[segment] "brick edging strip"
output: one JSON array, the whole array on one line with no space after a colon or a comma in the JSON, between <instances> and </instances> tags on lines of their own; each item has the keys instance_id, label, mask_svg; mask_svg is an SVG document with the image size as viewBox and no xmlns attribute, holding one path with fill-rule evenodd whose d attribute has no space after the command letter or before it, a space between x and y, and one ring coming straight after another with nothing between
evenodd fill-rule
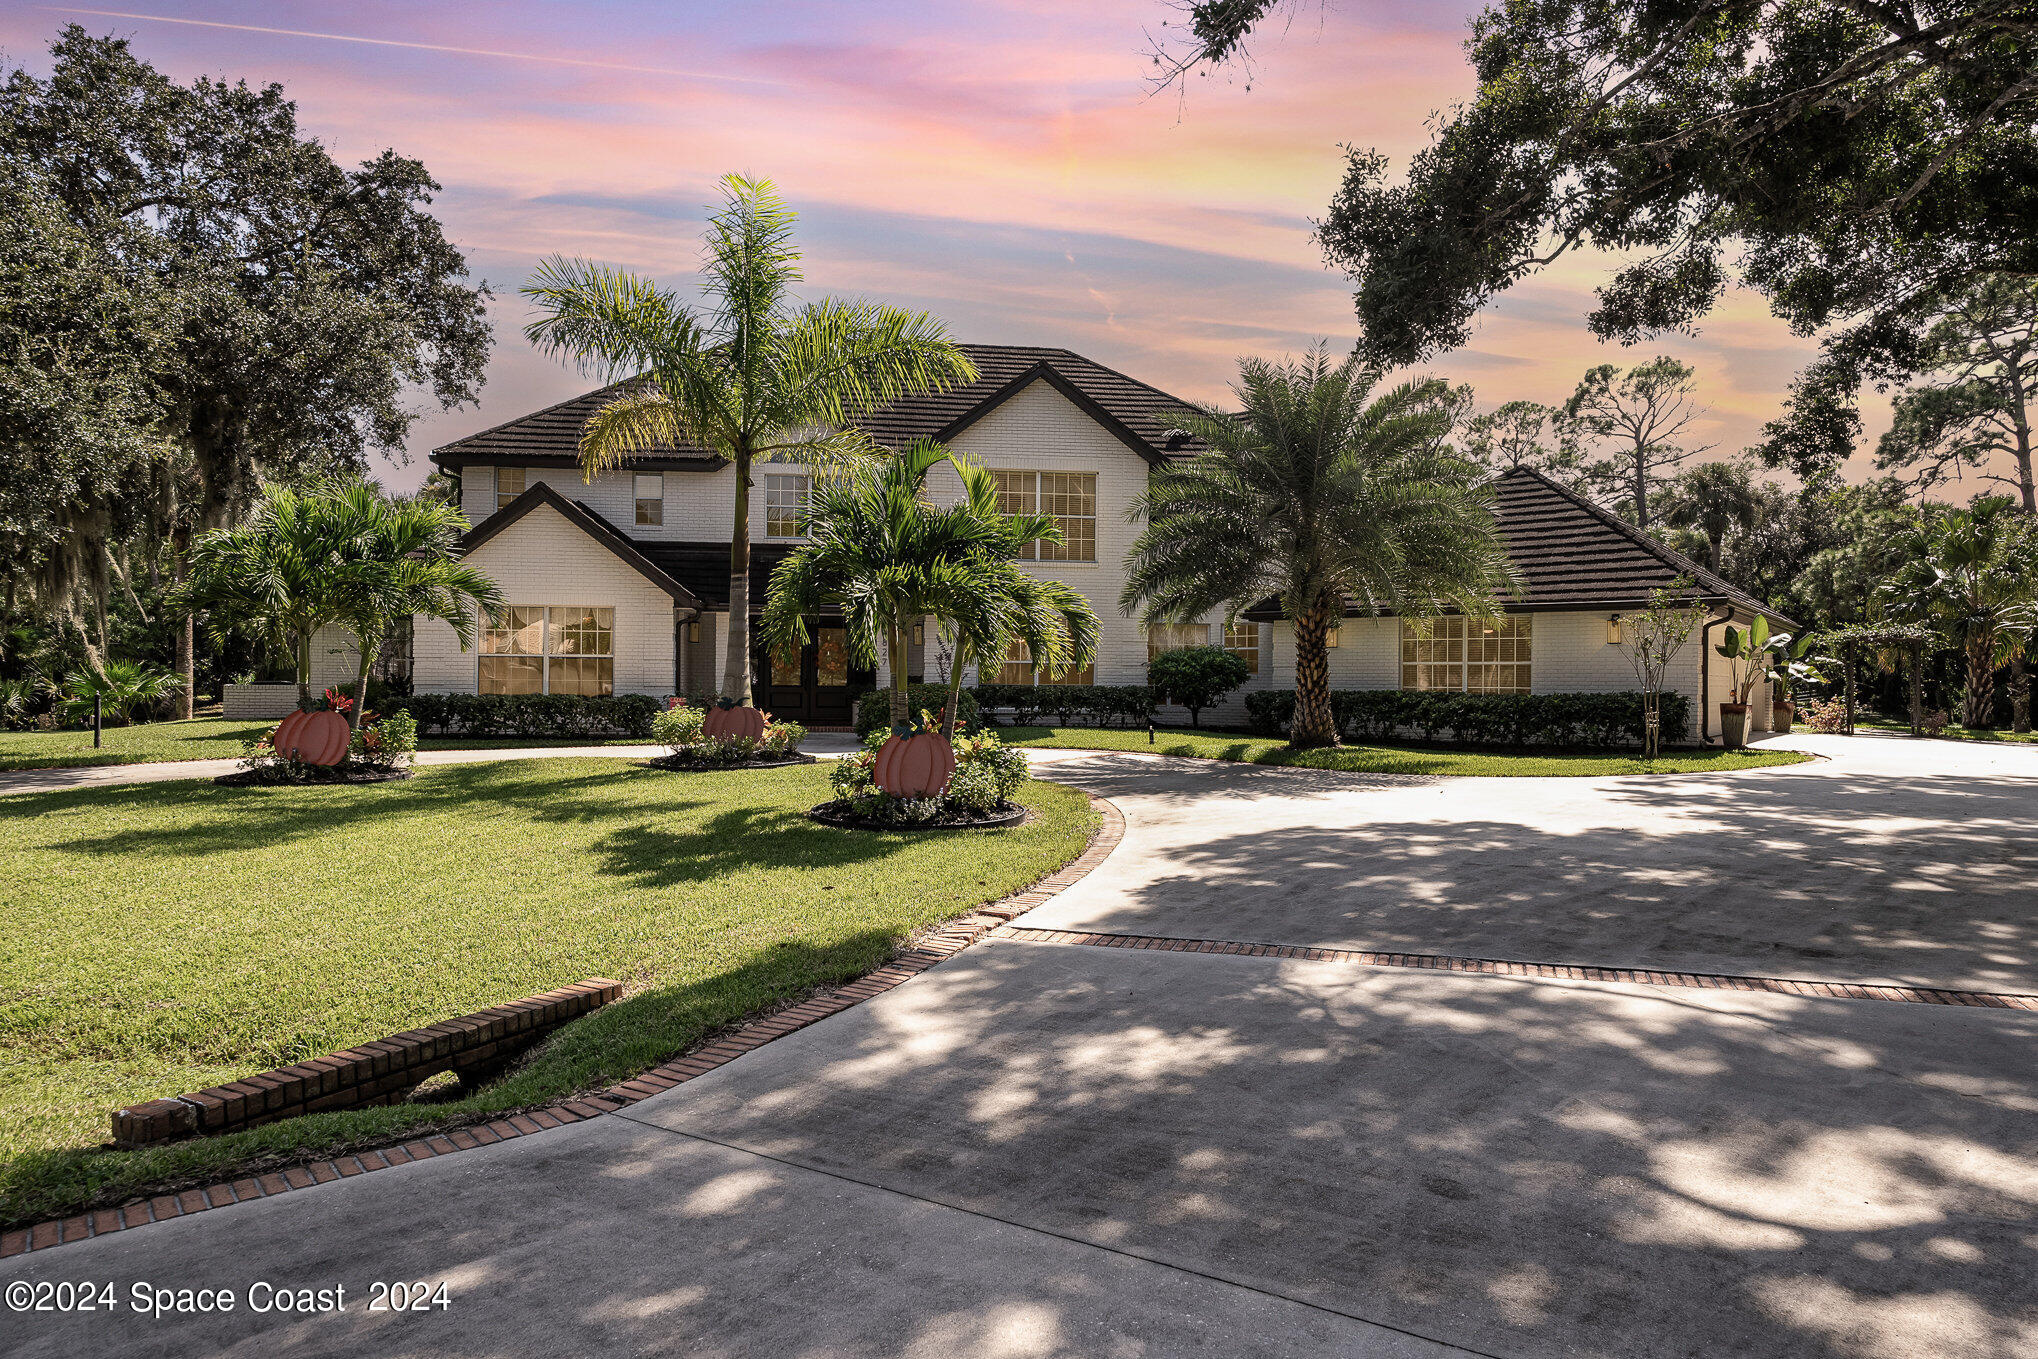
<instances>
[{"instance_id":1,"label":"brick edging strip","mask_svg":"<svg viewBox=\"0 0 2038 1359\"><path fill-rule=\"evenodd\" d=\"M1660 986L1749 991L1798 996L2038 1011L2038 995L1818 981L1757 976L1577 966L1432 954L1395 953L1229 941L1044 929L1006 924L992 931L992 937L1009 941L1351 963L1366 966L1543 979L1604 981Z\"/></svg>"},{"instance_id":2,"label":"brick edging strip","mask_svg":"<svg viewBox=\"0 0 2038 1359\"><path fill-rule=\"evenodd\" d=\"M1102 862L1121 841L1126 827L1121 813L1109 800L1090 794L1090 801L1102 818L1099 828L1077 859L1021 891L928 931L886 965L855 981L728 1030L708 1044L597 1093L420 1138L395 1146L351 1154L75 1216L0 1233L0 1259L114 1232L525 1136L610 1113L675 1087L766 1044L895 987L948 958L1079 881Z\"/></svg>"}]
</instances>

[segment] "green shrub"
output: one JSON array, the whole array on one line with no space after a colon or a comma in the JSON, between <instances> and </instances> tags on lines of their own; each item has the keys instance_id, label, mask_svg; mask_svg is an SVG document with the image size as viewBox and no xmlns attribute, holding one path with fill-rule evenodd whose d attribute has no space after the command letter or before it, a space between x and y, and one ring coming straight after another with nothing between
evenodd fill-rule
<instances>
[{"instance_id":1,"label":"green shrub","mask_svg":"<svg viewBox=\"0 0 2038 1359\"><path fill-rule=\"evenodd\" d=\"M1149 687L1166 701L1189 708L1192 725L1199 725L1201 709L1214 705L1246 682L1251 672L1245 660L1221 647L1199 645L1165 652L1151 659L1148 666Z\"/></svg>"},{"instance_id":2,"label":"green shrub","mask_svg":"<svg viewBox=\"0 0 2038 1359\"><path fill-rule=\"evenodd\" d=\"M978 685L972 692L980 709L1011 710L1013 725L1031 725L1043 718L1052 718L1058 725L1086 725L1108 726L1119 720L1128 726L1144 725L1157 706L1153 691L1147 686L1057 685Z\"/></svg>"},{"instance_id":3,"label":"green shrub","mask_svg":"<svg viewBox=\"0 0 2038 1359\"><path fill-rule=\"evenodd\" d=\"M616 736L649 739L661 706L656 698L642 693L601 696L528 694L524 695L422 694L389 700L389 711L406 711L416 720L420 733L458 734L479 737L549 737Z\"/></svg>"},{"instance_id":4,"label":"green shrub","mask_svg":"<svg viewBox=\"0 0 2038 1359\"><path fill-rule=\"evenodd\" d=\"M383 715L354 733L349 752L349 762L385 769L395 769L407 766L417 750L417 724L408 712L394 711Z\"/></svg>"},{"instance_id":5,"label":"green shrub","mask_svg":"<svg viewBox=\"0 0 2038 1359\"><path fill-rule=\"evenodd\" d=\"M890 731L890 690L879 688L860 696L855 711L855 728L858 736L867 738L874 733ZM947 685L922 683L907 685L907 710L909 718L917 720L922 711L938 714L948 703L949 693ZM966 688L961 694L957 714L957 732L975 730L983 726L977 701Z\"/></svg>"},{"instance_id":6,"label":"green shrub","mask_svg":"<svg viewBox=\"0 0 2038 1359\"><path fill-rule=\"evenodd\" d=\"M1607 747L1641 743L1644 704L1640 692L1481 695L1450 691L1340 690L1331 693L1334 717L1342 737L1353 740L1385 740L1410 731L1431 742L1444 736L1465 745ZM1294 714L1293 690L1264 690L1247 694L1245 703L1249 728L1257 735L1273 737L1285 734ZM1688 728L1691 702L1683 695L1667 691L1661 695L1661 718L1666 739L1680 739Z\"/></svg>"},{"instance_id":7,"label":"green shrub","mask_svg":"<svg viewBox=\"0 0 2038 1359\"><path fill-rule=\"evenodd\" d=\"M652 723L652 738L676 752L680 747L693 745L701 740L706 716L705 709L681 703L657 714Z\"/></svg>"}]
</instances>

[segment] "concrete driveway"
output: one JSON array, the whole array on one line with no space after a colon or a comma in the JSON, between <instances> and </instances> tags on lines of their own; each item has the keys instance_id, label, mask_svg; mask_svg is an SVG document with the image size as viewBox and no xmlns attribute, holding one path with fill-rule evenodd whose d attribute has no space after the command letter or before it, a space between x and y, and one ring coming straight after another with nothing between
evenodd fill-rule
<instances>
[{"instance_id":1,"label":"concrete driveway","mask_svg":"<svg viewBox=\"0 0 2038 1359\"><path fill-rule=\"evenodd\" d=\"M10 1354L669 1352L732 1356L1193 1355L2014 1356L2038 1351L2038 1013L1659 986L1472 976L1337 962L1028 943L1024 931L982 943L900 987L624 1112L545 1134L8 1260L4 1278L349 1288L349 1310L321 1316L0 1316ZM1815 740L1830 762L1707 779L1396 782L1109 755L1049 757L1041 772L1107 793L1126 814L1126 840L1099 870L1018 924L1090 931L1837 977L2032 991L2038 751ZM403 1315L363 1311L372 1281L446 1280L450 1307Z\"/></svg>"}]
</instances>

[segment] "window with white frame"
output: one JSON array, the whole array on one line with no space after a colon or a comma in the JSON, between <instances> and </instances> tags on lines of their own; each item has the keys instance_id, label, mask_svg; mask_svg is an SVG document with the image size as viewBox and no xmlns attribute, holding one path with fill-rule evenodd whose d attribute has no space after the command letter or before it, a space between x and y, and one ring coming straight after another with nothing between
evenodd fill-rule
<instances>
[{"instance_id":1,"label":"window with white frame","mask_svg":"<svg viewBox=\"0 0 2038 1359\"><path fill-rule=\"evenodd\" d=\"M1095 683L1093 664L1064 672L1057 672L1034 666L1028 644L1019 638L1009 641L1005 660L995 675L994 682L999 684L1056 686L1077 685L1091 685Z\"/></svg>"},{"instance_id":2,"label":"window with white frame","mask_svg":"<svg viewBox=\"0 0 2038 1359\"><path fill-rule=\"evenodd\" d=\"M498 510L504 508L526 490L526 470L519 467L499 467L494 469L496 504Z\"/></svg>"},{"instance_id":3,"label":"window with white frame","mask_svg":"<svg viewBox=\"0 0 2038 1359\"><path fill-rule=\"evenodd\" d=\"M1211 628L1206 624L1161 623L1149 625L1146 630L1148 661L1168 651L1209 645Z\"/></svg>"},{"instance_id":4,"label":"window with white frame","mask_svg":"<svg viewBox=\"0 0 2038 1359\"><path fill-rule=\"evenodd\" d=\"M1008 514L1044 514L1053 517L1065 540L1061 544L1043 543L1029 546L1020 553L1021 560L1096 562L1097 480L1095 473L992 469L1001 512Z\"/></svg>"},{"instance_id":5,"label":"window with white frame","mask_svg":"<svg viewBox=\"0 0 2038 1359\"><path fill-rule=\"evenodd\" d=\"M1257 623L1242 621L1225 628L1224 649L1246 661L1249 674L1258 675L1260 668L1260 629Z\"/></svg>"},{"instance_id":6,"label":"window with white frame","mask_svg":"<svg viewBox=\"0 0 2038 1359\"><path fill-rule=\"evenodd\" d=\"M505 609L499 622L483 628L478 662L477 691L484 694L554 694L612 695L614 658L613 609L604 607L520 605Z\"/></svg>"},{"instance_id":7,"label":"window with white frame","mask_svg":"<svg viewBox=\"0 0 2038 1359\"><path fill-rule=\"evenodd\" d=\"M640 474L633 475L634 523L640 526L660 526L663 522L664 490L662 473Z\"/></svg>"},{"instance_id":8,"label":"window with white frame","mask_svg":"<svg viewBox=\"0 0 2038 1359\"><path fill-rule=\"evenodd\" d=\"M1494 694L1531 692L1532 617L1527 615L1509 615L1492 621L1474 621L1461 617L1401 621L1401 688Z\"/></svg>"},{"instance_id":9,"label":"window with white frame","mask_svg":"<svg viewBox=\"0 0 2038 1359\"><path fill-rule=\"evenodd\" d=\"M811 490L811 479L806 473L768 473L765 477L765 536L769 538L792 538L802 536L801 520L805 514Z\"/></svg>"}]
</instances>

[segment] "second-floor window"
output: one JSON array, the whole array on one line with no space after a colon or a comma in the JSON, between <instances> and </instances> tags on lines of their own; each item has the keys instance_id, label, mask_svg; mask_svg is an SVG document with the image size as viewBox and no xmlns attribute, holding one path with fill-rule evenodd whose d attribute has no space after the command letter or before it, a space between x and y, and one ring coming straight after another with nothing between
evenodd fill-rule
<instances>
[{"instance_id":1,"label":"second-floor window","mask_svg":"<svg viewBox=\"0 0 2038 1359\"><path fill-rule=\"evenodd\" d=\"M657 526L663 524L663 474L635 474L633 478L634 496L634 523L641 526Z\"/></svg>"},{"instance_id":2,"label":"second-floor window","mask_svg":"<svg viewBox=\"0 0 2038 1359\"><path fill-rule=\"evenodd\" d=\"M495 473L496 509L503 509L526 490L526 474L524 468L497 467Z\"/></svg>"},{"instance_id":3,"label":"second-floor window","mask_svg":"<svg viewBox=\"0 0 2038 1359\"><path fill-rule=\"evenodd\" d=\"M809 476L804 473L768 473L765 477L765 536L769 538L794 538L802 535L801 522L806 510L811 484Z\"/></svg>"},{"instance_id":4,"label":"second-floor window","mask_svg":"<svg viewBox=\"0 0 2038 1359\"><path fill-rule=\"evenodd\" d=\"M1064 537L1061 544L1042 543L1021 552L1021 560L1096 562L1097 479L1094 473L993 469L992 474L998 490L1000 511L1009 514L1047 514L1054 518Z\"/></svg>"}]
</instances>

